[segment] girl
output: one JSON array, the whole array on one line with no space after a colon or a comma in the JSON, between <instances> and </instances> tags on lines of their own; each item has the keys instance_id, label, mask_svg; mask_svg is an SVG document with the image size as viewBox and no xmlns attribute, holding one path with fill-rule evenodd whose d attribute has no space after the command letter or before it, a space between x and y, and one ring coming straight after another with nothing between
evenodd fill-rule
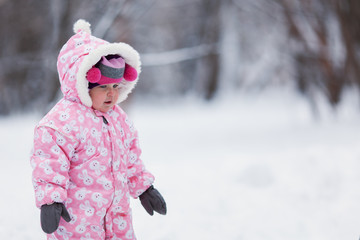
<instances>
[{"instance_id":1,"label":"girl","mask_svg":"<svg viewBox=\"0 0 360 240\"><path fill-rule=\"evenodd\" d=\"M125 100L137 82L140 71L140 63L139 54L130 46L124 43L109 43L91 35L90 24L83 20L78 20L74 25L75 35L71 37L61 50L58 59L57 66L63 97L39 123L35 128L33 152L31 158L31 164L33 168L33 183L35 190L36 206L41 209L41 227L50 239L136 239L133 232L129 197L140 198L142 205L151 216L154 210L161 214L166 214L166 204L159 192L152 185L155 177L146 170L141 159L137 133L132 123L124 112L117 104Z\"/></svg>"}]
</instances>

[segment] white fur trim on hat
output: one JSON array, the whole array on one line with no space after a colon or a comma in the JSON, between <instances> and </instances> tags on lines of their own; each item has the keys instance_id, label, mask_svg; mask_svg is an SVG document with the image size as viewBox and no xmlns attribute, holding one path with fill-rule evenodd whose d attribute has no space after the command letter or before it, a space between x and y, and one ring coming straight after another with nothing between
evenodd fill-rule
<instances>
[{"instance_id":1,"label":"white fur trim on hat","mask_svg":"<svg viewBox=\"0 0 360 240\"><path fill-rule=\"evenodd\" d=\"M88 22L82 19L80 19L76 21L73 27L74 34L75 33L77 33L82 30L85 32L88 32L86 33L91 34L91 24Z\"/></svg>"},{"instance_id":2,"label":"white fur trim on hat","mask_svg":"<svg viewBox=\"0 0 360 240\"><path fill-rule=\"evenodd\" d=\"M119 55L124 59L126 63L130 65L136 69L138 75L137 79L133 81L129 81L123 80L120 84L121 89L119 97L117 103L124 101L137 83L139 75L141 71L141 65L139 53L129 45L125 43L107 43L98 47L89 53L89 55L84 56L84 59L80 65L77 74L77 78L76 86L79 97L82 103L90 108L92 105L92 101L90 95L89 96L88 83L86 76L87 72L100 60L102 56L105 56L114 54Z\"/></svg>"}]
</instances>

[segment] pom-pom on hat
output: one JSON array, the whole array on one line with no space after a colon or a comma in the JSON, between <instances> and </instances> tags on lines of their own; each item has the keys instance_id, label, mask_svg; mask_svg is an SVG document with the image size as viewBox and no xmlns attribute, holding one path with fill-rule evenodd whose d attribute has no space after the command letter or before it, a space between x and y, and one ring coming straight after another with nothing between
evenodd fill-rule
<instances>
[{"instance_id":1,"label":"pom-pom on hat","mask_svg":"<svg viewBox=\"0 0 360 240\"><path fill-rule=\"evenodd\" d=\"M124 79L127 81L134 81L137 77L137 72L134 68L127 64L123 58L119 56L115 57L109 57L109 59L103 56L99 62L88 71L86 77L89 82L89 89L99 85L119 83Z\"/></svg>"}]
</instances>

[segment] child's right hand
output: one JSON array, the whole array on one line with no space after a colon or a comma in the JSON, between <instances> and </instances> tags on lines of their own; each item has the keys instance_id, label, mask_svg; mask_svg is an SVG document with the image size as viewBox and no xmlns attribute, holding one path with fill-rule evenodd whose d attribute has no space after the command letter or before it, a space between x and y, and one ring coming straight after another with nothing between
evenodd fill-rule
<instances>
[{"instance_id":1,"label":"child's right hand","mask_svg":"<svg viewBox=\"0 0 360 240\"><path fill-rule=\"evenodd\" d=\"M61 216L63 217L65 221L70 222L71 220L70 216L63 203L54 203L50 205L45 204L41 206L41 226L44 232L48 234L50 234L54 232L58 228Z\"/></svg>"}]
</instances>

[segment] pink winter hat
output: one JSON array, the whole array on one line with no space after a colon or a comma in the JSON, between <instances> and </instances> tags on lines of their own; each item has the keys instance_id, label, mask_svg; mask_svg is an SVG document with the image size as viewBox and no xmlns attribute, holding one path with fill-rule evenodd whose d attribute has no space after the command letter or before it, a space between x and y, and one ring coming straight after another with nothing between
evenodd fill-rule
<instances>
[{"instance_id":1,"label":"pink winter hat","mask_svg":"<svg viewBox=\"0 0 360 240\"><path fill-rule=\"evenodd\" d=\"M87 72L86 78L89 82L89 87L90 89L96 86L101 85L107 84L120 83L124 79L127 81L134 81L137 77L137 73L135 69L129 65L125 63L125 60L121 57L114 58L108 59L103 56L100 61Z\"/></svg>"}]
</instances>

